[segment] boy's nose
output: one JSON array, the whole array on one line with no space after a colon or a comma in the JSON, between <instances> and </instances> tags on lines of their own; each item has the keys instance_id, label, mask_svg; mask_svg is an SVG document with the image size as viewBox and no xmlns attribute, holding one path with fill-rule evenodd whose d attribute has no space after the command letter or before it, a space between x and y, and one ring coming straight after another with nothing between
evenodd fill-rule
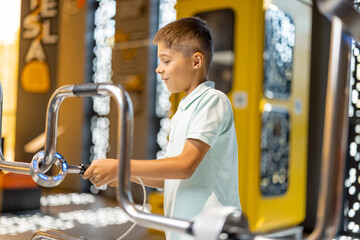
<instances>
[{"instance_id":1,"label":"boy's nose","mask_svg":"<svg viewBox=\"0 0 360 240\"><path fill-rule=\"evenodd\" d=\"M160 74L164 71L160 68L160 65L156 68L155 72L158 74Z\"/></svg>"}]
</instances>

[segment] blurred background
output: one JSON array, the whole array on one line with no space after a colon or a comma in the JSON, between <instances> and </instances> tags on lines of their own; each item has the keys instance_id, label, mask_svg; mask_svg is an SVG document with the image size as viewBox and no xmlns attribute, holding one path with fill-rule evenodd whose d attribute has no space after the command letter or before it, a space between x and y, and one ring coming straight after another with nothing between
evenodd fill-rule
<instances>
[{"instance_id":1,"label":"blurred background","mask_svg":"<svg viewBox=\"0 0 360 240\"><path fill-rule=\"evenodd\" d=\"M209 78L215 82L215 87L228 95L233 107L238 142L239 164L239 186L242 209L248 219L250 230L264 233L288 230L307 236L315 228L321 179L323 132L331 37L331 19L321 14L315 1L307 0L118 0L0 0L0 80L3 92L2 127L2 154L7 161L30 162L34 155L44 148L47 103L55 90L64 85L83 83L113 83L122 85L130 95L134 109L134 130L133 159L151 159L164 157L171 120L182 94L171 95L155 72L157 64L157 48L151 43L156 30L180 17L197 16L207 21L215 46L214 59ZM41 228L53 228L90 239L116 239L131 226L131 222L117 205L115 188L105 187L98 189L77 175L69 173L59 186L50 189L38 186L30 176L0 171L0 239L30 239L34 232ZM58 121L57 150L71 165L90 164L94 159L115 157L119 142L117 138L117 111L115 103L108 97L69 98L62 103ZM342 70L348 73L346 81L349 94L346 127L347 138L344 169L339 168L343 177L341 217L335 230L338 239L356 239L360 232L360 95L360 44L344 32L344 38L350 49L349 64ZM162 215L162 190L147 188L147 210ZM137 226L126 239L165 239L163 232ZM134 201L141 205L144 196L140 186L131 184ZM352 0L348 3L360 12L360 0Z\"/></svg>"}]
</instances>

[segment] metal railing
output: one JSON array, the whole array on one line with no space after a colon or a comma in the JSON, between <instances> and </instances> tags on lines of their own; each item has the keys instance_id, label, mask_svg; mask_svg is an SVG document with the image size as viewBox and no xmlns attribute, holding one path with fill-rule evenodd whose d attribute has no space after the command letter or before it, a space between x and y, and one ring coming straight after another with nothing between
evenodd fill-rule
<instances>
[{"instance_id":1,"label":"metal railing","mask_svg":"<svg viewBox=\"0 0 360 240\"><path fill-rule=\"evenodd\" d=\"M331 38L326 97L323 139L322 150L322 161L320 187L318 202L317 218L315 228L308 238L309 240L326 239L332 239L336 234L339 228L341 217L342 202L344 183L344 175L346 160L346 154L347 150L346 146L348 131L349 70L351 49L351 40L350 36L360 41L360 15L355 9L352 2L347 0L318 0L316 2L320 12L329 18L331 22Z\"/></svg>"},{"instance_id":2,"label":"metal railing","mask_svg":"<svg viewBox=\"0 0 360 240\"><path fill-rule=\"evenodd\" d=\"M347 126L347 108L348 94L347 83L348 79L349 49L348 43L344 37L344 32L349 33L358 40L360 40L360 17L354 8L349 7L349 2L345 0L332 0L326 1L320 0L316 2L323 14L330 16L332 21L331 48L327 89L322 157L321 184L319 197L316 227L307 239L330 239L334 237L339 225L341 210L343 182L343 176L345 161ZM114 98L118 108L118 128L117 137L119 141L117 156L119 160L118 175L118 190L117 195L120 206L135 222L143 226L163 230L169 230L196 235L196 227L210 230L216 226L211 223L223 224L221 228L217 227L216 231L220 232L227 229L237 235L237 239L250 239L255 238L256 233L250 233L240 212L227 208L227 212L217 219L213 217L213 222L209 221L214 214L221 213L221 208L213 214L203 215L209 218L200 218L202 223L172 218L161 215L142 212L136 208L131 196L130 187L130 159L132 150L133 130L133 112L131 100L127 93L121 86L110 84L81 84L65 86L57 90L50 99L47 112L46 131L46 139L44 157L40 169L45 172L54 164L54 157L56 153L56 136L58 113L61 103L65 97L110 96ZM0 150L0 168L9 171L25 174L29 174L29 170L32 166L27 163L5 161ZM69 166L69 170L73 173L79 173L81 169L79 166ZM2 90L1 92L1 109L2 111ZM214 240L219 236L213 236Z\"/></svg>"}]
</instances>

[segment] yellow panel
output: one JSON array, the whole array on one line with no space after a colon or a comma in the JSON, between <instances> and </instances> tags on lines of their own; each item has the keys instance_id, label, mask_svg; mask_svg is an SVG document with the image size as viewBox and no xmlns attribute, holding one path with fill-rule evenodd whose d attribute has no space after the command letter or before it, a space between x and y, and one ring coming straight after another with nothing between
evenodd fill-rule
<instances>
[{"instance_id":1,"label":"yellow panel","mask_svg":"<svg viewBox=\"0 0 360 240\"><path fill-rule=\"evenodd\" d=\"M302 222L305 218L306 196L306 178L308 115L309 75L310 57L311 7L295 0L289 1L273 1L284 11L290 14L294 19L296 30L296 37L294 51L293 77L290 97L285 100L269 100L264 97L262 88L263 82L264 11L263 2L259 0L234 1L230 0L178 0L177 7L178 18L193 16L200 13L225 9L232 9L235 15L234 43L235 59L233 73L233 86L228 96L233 105L238 144L239 162L239 187L242 209L249 221L251 231L263 232L293 226ZM260 155L261 117L265 104L269 104L273 106L288 110L290 117L290 124L289 181L288 188L285 194L274 197L263 197L260 191ZM173 105L177 105L182 96L176 95L171 98ZM238 104L239 98L242 104Z\"/></svg>"},{"instance_id":2,"label":"yellow panel","mask_svg":"<svg viewBox=\"0 0 360 240\"><path fill-rule=\"evenodd\" d=\"M21 84L25 92L32 93L47 93L50 89L50 78L49 67L47 63L43 61L39 61L35 60L25 64L21 74Z\"/></svg>"},{"instance_id":3,"label":"yellow panel","mask_svg":"<svg viewBox=\"0 0 360 240\"><path fill-rule=\"evenodd\" d=\"M17 98L17 87L18 69L19 35L19 25L17 30L14 34L12 41L13 42L7 43L0 41L0 81L2 85L3 93L2 133L4 147L3 152L5 159L9 161L14 161L15 149L15 130L16 120Z\"/></svg>"},{"instance_id":4,"label":"yellow panel","mask_svg":"<svg viewBox=\"0 0 360 240\"><path fill-rule=\"evenodd\" d=\"M154 191L150 193L148 197L148 201L151 206L151 213L162 215L164 214L164 209L163 205L164 201L164 197L163 192L158 191ZM163 231L158 230L149 228L151 229L148 230L155 233L163 233Z\"/></svg>"},{"instance_id":5,"label":"yellow panel","mask_svg":"<svg viewBox=\"0 0 360 240\"><path fill-rule=\"evenodd\" d=\"M1 28L0 37L0 80L3 90L3 101L2 126L0 126L2 130L2 137L5 139L3 143L4 145L3 153L6 160L10 161L14 161L15 143L15 129L16 121L17 99L17 88L19 52L20 14L20 10L21 0L13 0L2 6L0 10L0 30Z\"/></svg>"}]
</instances>

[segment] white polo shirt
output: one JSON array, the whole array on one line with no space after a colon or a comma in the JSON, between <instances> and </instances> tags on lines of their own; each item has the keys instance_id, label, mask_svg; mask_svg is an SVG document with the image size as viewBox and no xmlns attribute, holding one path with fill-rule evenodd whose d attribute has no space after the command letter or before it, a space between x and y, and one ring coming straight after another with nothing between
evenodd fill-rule
<instances>
[{"instance_id":1,"label":"white polo shirt","mask_svg":"<svg viewBox=\"0 0 360 240\"><path fill-rule=\"evenodd\" d=\"M207 144L211 147L193 174L189 179L177 180L165 180L164 199L164 207L165 215L167 216L190 220L195 218L206 207L214 205L221 205L234 206L240 209L239 193L238 188L238 166L237 143L232 109L231 104L226 95L220 91L214 89L214 82L206 81L200 85L187 96L182 99L176 112L171 121L171 127L166 156L171 157L180 155L183 149L186 139L197 139ZM187 236L182 235L174 232L167 232L165 237L169 240L192 239Z\"/></svg>"}]
</instances>

